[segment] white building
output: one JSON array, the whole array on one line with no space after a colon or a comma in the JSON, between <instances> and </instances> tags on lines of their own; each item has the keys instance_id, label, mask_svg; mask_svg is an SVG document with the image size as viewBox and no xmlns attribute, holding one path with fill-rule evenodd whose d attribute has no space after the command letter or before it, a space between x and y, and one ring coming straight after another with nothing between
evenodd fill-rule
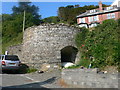
<instances>
[{"instance_id":1,"label":"white building","mask_svg":"<svg viewBox=\"0 0 120 90\"><path fill-rule=\"evenodd\" d=\"M115 0L111 5L111 6L115 6L120 7L120 0Z\"/></svg>"}]
</instances>

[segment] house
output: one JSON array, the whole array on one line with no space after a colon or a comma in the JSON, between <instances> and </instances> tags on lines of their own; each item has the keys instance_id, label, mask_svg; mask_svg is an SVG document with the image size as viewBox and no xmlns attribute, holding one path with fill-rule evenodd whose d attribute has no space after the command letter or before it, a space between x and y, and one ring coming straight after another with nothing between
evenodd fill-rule
<instances>
[{"instance_id":1,"label":"house","mask_svg":"<svg viewBox=\"0 0 120 90\"><path fill-rule=\"evenodd\" d=\"M120 0L116 0L110 5L113 6L117 5L117 7L120 7Z\"/></svg>"},{"instance_id":2,"label":"house","mask_svg":"<svg viewBox=\"0 0 120 90\"><path fill-rule=\"evenodd\" d=\"M77 16L77 23L80 27L84 27L89 28L97 26L97 24L101 24L104 20L111 19L115 19L116 20L120 18L120 0L116 0L116 1L112 3L114 4L112 4L108 7L104 7L103 9L102 4L101 0L99 3L99 8L87 11L84 13Z\"/></svg>"}]
</instances>

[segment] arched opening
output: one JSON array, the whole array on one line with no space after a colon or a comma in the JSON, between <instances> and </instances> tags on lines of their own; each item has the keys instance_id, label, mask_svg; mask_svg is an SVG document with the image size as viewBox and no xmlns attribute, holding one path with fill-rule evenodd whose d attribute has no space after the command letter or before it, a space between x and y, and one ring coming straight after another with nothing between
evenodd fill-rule
<instances>
[{"instance_id":1,"label":"arched opening","mask_svg":"<svg viewBox=\"0 0 120 90\"><path fill-rule=\"evenodd\" d=\"M68 63L75 63L76 56L78 52L78 49L72 46L68 46L64 48L61 50L61 62L63 67L63 64Z\"/></svg>"}]
</instances>

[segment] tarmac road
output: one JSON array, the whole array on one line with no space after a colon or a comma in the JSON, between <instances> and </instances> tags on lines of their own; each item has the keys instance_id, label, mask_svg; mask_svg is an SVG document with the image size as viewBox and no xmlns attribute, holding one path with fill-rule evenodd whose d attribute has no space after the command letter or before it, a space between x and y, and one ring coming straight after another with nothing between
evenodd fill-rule
<instances>
[{"instance_id":1,"label":"tarmac road","mask_svg":"<svg viewBox=\"0 0 120 90\"><path fill-rule=\"evenodd\" d=\"M2 87L5 88L59 88L63 87L58 84L58 78L59 80L61 76L61 72L58 70L55 71L42 73L41 74L37 73L23 74L0 74L0 78L3 78L1 79L2 83Z\"/></svg>"}]
</instances>

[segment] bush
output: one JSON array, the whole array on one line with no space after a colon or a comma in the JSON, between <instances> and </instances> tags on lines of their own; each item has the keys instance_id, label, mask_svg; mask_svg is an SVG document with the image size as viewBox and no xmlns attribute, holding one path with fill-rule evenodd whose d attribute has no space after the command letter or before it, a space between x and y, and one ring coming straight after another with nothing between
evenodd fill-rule
<instances>
[{"instance_id":1,"label":"bush","mask_svg":"<svg viewBox=\"0 0 120 90\"><path fill-rule=\"evenodd\" d=\"M108 65L109 66L117 66L119 65L119 61L120 59L118 57L118 53L120 48L119 47L120 43L118 41L118 35L119 35L118 33L120 32L119 28L120 26L118 25L120 21L120 20L117 21L110 19L102 22L104 23L102 24L101 24L96 27L95 27L93 31L87 31L87 34L85 29L84 33L83 31L76 35L76 40L75 38L76 44L80 50L81 54L81 58L80 65L88 67L89 64L92 60L92 67L96 67L99 68L104 67ZM84 45L82 48L81 45L84 44ZM93 59L94 57L94 61Z\"/></svg>"},{"instance_id":2,"label":"bush","mask_svg":"<svg viewBox=\"0 0 120 90\"><path fill-rule=\"evenodd\" d=\"M27 74L28 73L36 72L38 70L34 68L28 68L27 70Z\"/></svg>"},{"instance_id":3,"label":"bush","mask_svg":"<svg viewBox=\"0 0 120 90\"><path fill-rule=\"evenodd\" d=\"M21 64L20 68L19 73L26 74L24 73L29 73L36 72L38 70L32 67L30 67L25 64Z\"/></svg>"},{"instance_id":4,"label":"bush","mask_svg":"<svg viewBox=\"0 0 120 90\"><path fill-rule=\"evenodd\" d=\"M85 27L80 29L83 30L77 34L75 38L76 45L80 48L81 45L82 47L82 43L83 45L86 38L88 32L88 28L87 30Z\"/></svg>"},{"instance_id":5,"label":"bush","mask_svg":"<svg viewBox=\"0 0 120 90\"><path fill-rule=\"evenodd\" d=\"M92 62L88 59L81 59L79 63L80 66L83 66L88 68L90 63Z\"/></svg>"}]
</instances>

